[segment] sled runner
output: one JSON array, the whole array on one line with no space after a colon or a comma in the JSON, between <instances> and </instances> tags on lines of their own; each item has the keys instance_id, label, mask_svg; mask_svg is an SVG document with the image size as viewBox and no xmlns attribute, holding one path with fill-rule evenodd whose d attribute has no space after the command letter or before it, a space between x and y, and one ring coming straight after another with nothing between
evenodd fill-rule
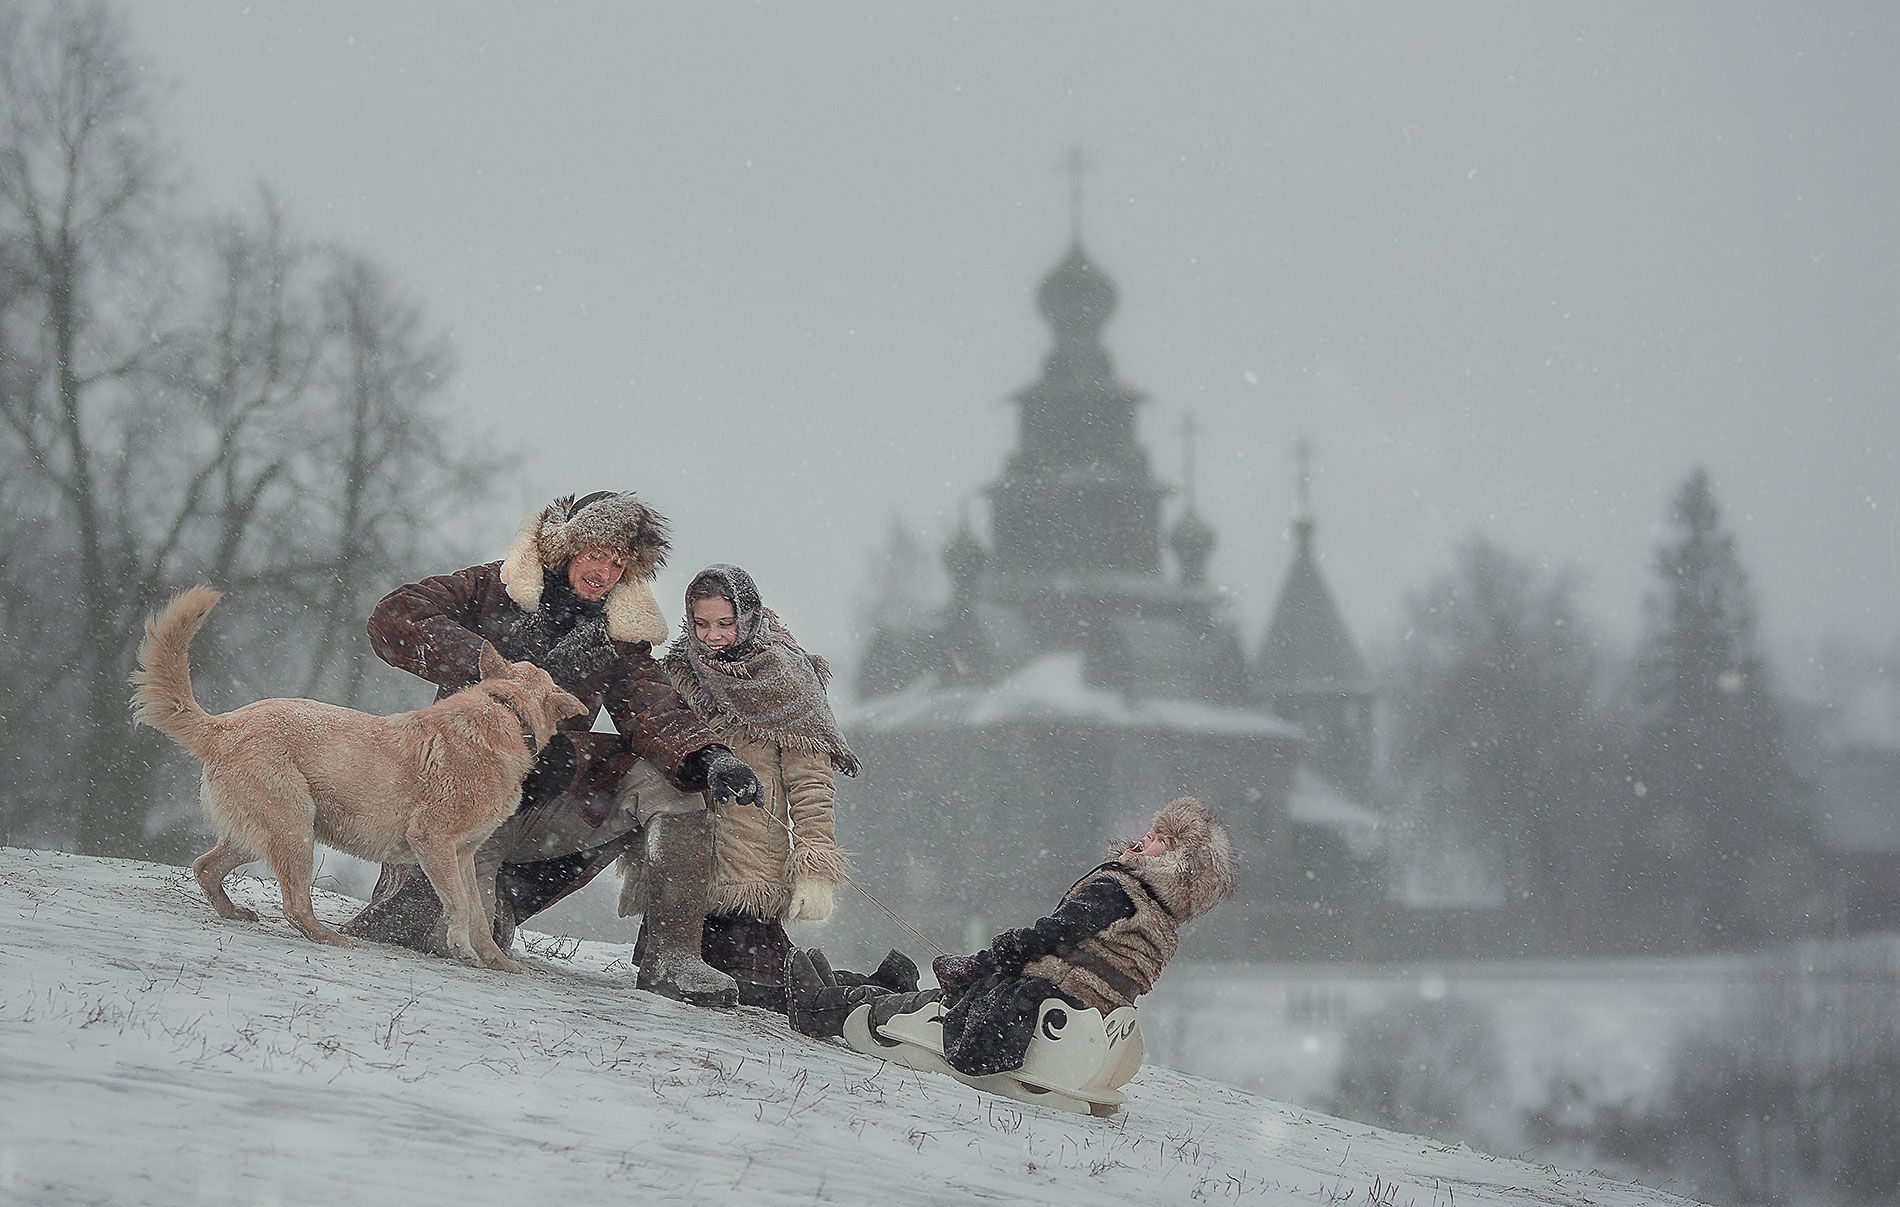
<instances>
[{"instance_id":1,"label":"sled runner","mask_svg":"<svg viewBox=\"0 0 1900 1207\"><path fill-rule=\"evenodd\" d=\"M953 1069L943 1058L941 1002L933 1002L913 1013L897 1015L873 1031L869 1004L855 1009L844 1023L843 1038L855 1050L919 1070L947 1075L979 1089L1018 1101L1096 1116L1113 1115L1127 1100L1121 1089L1139 1069L1145 1051L1134 1005L1119 1008L1105 1018L1098 1010L1078 1008L1058 998L1048 998L1039 1007L1035 1031L1020 1069L988 1076L970 1076Z\"/></svg>"}]
</instances>

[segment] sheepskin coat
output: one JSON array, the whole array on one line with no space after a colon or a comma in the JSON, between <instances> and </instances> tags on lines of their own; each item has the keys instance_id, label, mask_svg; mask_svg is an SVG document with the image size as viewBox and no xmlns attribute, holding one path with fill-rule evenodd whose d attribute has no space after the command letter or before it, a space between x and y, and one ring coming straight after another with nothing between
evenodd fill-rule
<instances>
[{"instance_id":1,"label":"sheepskin coat","mask_svg":"<svg viewBox=\"0 0 1900 1207\"><path fill-rule=\"evenodd\" d=\"M546 637L547 592L539 563L529 575L506 563L496 561L398 587L374 607L367 626L372 646L382 660L436 684L438 700L477 680L479 652L485 639L509 660L530 660ZM584 680L559 683L587 706L588 714L563 723L564 731L584 734L603 705L632 754L647 759L683 792L703 789L682 766L691 754L719 743L688 706L652 654L653 644L664 639L668 628L644 581L628 578L615 588L601 610L617 657Z\"/></svg>"},{"instance_id":2,"label":"sheepskin coat","mask_svg":"<svg viewBox=\"0 0 1900 1207\"><path fill-rule=\"evenodd\" d=\"M800 889L801 920L822 921L831 913L831 889L840 884L847 864L836 846L834 818L834 771L829 755L752 737L728 717L717 714L703 720L713 737L753 768L764 792L759 806L716 801L715 885L710 912L744 915L783 922L791 919L795 891Z\"/></svg>"}]
</instances>

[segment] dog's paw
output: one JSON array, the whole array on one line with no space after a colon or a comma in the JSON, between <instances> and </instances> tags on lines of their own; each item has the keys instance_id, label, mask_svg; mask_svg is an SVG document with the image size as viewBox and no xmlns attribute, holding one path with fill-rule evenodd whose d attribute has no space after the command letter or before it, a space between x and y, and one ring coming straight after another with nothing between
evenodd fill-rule
<instances>
[{"instance_id":1,"label":"dog's paw","mask_svg":"<svg viewBox=\"0 0 1900 1207\"><path fill-rule=\"evenodd\" d=\"M249 923L256 923L260 921L260 917L258 913L250 909L242 907L234 907L230 913L224 915L228 920Z\"/></svg>"},{"instance_id":2,"label":"dog's paw","mask_svg":"<svg viewBox=\"0 0 1900 1207\"><path fill-rule=\"evenodd\" d=\"M527 972L529 968L504 955L500 955L482 961L486 967L499 971L518 974Z\"/></svg>"}]
</instances>

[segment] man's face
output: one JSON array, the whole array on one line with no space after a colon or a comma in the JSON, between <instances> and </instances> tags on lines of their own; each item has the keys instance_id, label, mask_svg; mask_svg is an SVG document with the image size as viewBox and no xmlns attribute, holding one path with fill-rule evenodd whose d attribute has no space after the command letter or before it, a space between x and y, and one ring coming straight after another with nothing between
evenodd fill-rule
<instances>
[{"instance_id":1,"label":"man's face","mask_svg":"<svg viewBox=\"0 0 1900 1207\"><path fill-rule=\"evenodd\" d=\"M604 549L588 549L578 553L568 562L567 575L570 586L582 598L591 602L598 602L618 583L624 574L627 563L623 555Z\"/></svg>"}]
</instances>

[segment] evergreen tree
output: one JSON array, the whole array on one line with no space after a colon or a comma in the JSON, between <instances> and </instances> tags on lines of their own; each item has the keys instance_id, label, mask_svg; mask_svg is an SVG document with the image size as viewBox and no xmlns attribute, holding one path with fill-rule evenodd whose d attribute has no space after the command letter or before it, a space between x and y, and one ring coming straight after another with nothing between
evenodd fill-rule
<instances>
[{"instance_id":1,"label":"evergreen tree","mask_svg":"<svg viewBox=\"0 0 1900 1207\"><path fill-rule=\"evenodd\" d=\"M1639 719L1633 757L1633 788L1649 807L1649 857L1642 862L1646 889L1678 909L1682 936L1690 943L1728 945L1758 936L1763 920L1750 905L1751 882L1761 879L1765 866L1799 847L1801 835L1791 813L1792 780L1778 703L1756 636L1754 603L1733 535L1725 530L1708 473L1698 467L1672 501L1671 533L1658 548L1655 565L1660 589L1650 601L1650 625L1638 663Z\"/></svg>"}]
</instances>

